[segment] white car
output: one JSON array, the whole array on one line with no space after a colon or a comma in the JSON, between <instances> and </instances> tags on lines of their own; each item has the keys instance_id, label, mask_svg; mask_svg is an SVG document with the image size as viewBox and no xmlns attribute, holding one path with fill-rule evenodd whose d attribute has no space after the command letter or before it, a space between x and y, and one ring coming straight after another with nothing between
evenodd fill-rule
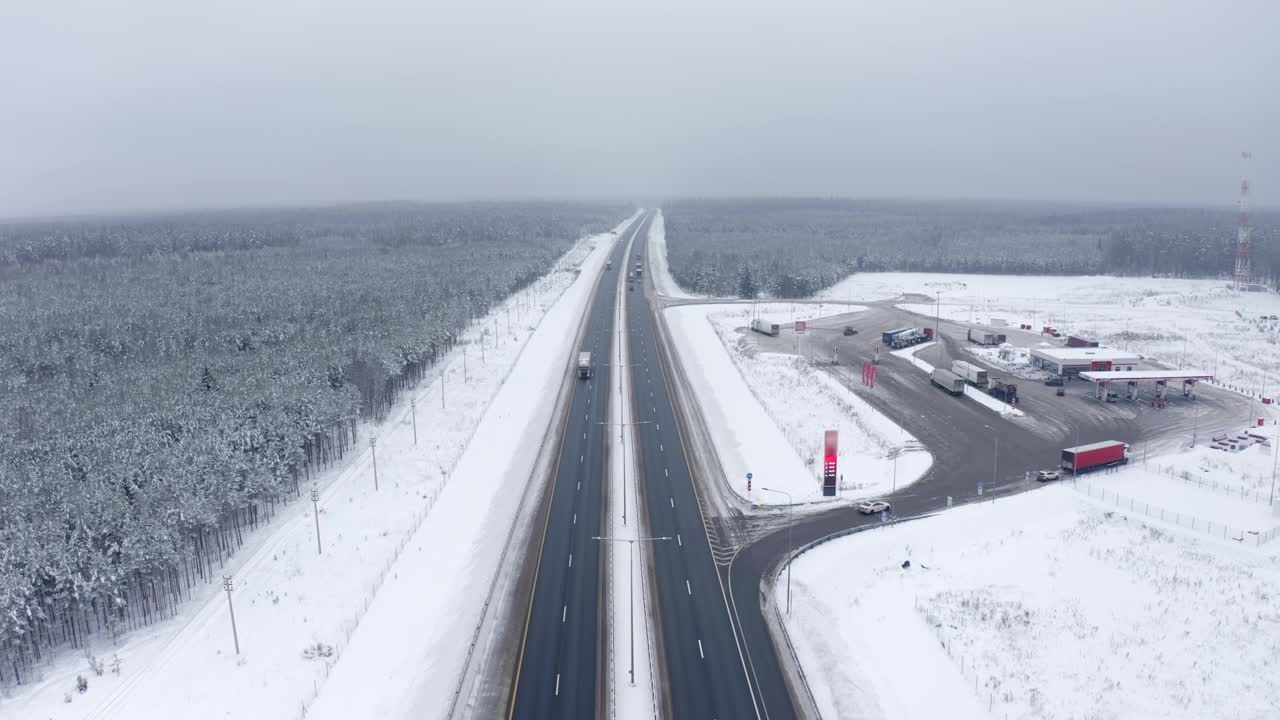
<instances>
[{"instance_id":1,"label":"white car","mask_svg":"<svg viewBox=\"0 0 1280 720\"><path fill-rule=\"evenodd\" d=\"M891 506L888 502L880 500L866 501L858 505L858 510L864 514L873 514L883 512L891 511Z\"/></svg>"},{"instance_id":2,"label":"white car","mask_svg":"<svg viewBox=\"0 0 1280 720\"><path fill-rule=\"evenodd\" d=\"M1039 470L1036 474L1036 479L1041 482L1058 480L1060 477L1059 471L1055 470Z\"/></svg>"}]
</instances>

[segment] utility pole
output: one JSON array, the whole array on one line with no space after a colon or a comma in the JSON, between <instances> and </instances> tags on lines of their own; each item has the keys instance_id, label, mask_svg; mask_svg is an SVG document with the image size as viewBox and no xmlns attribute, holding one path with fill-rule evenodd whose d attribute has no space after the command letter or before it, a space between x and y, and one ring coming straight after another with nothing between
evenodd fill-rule
<instances>
[{"instance_id":1,"label":"utility pole","mask_svg":"<svg viewBox=\"0 0 1280 720\"><path fill-rule=\"evenodd\" d=\"M762 487L761 490L786 496L788 503L788 552L787 575L786 608L789 617L791 609L791 566L793 562L792 554L794 549L792 532L794 523L793 516L793 502L791 494L784 491Z\"/></svg>"},{"instance_id":2,"label":"utility pole","mask_svg":"<svg viewBox=\"0 0 1280 720\"><path fill-rule=\"evenodd\" d=\"M937 299L935 325L934 342L937 343L937 350L936 357L939 364L942 362L942 347L940 332L940 306L941 290L936 290Z\"/></svg>"},{"instance_id":3,"label":"utility pole","mask_svg":"<svg viewBox=\"0 0 1280 720\"><path fill-rule=\"evenodd\" d=\"M413 435L413 440L415 447L417 443L416 422L416 398L411 397L410 400L412 419Z\"/></svg>"},{"instance_id":4,"label":"utility pole","mask_svg":"<svg viewBox=\"0 0 1280 720\"><path fill-rule=\"evenodd\" d=\"M319 494L318 489L313 487L310 492L310 496L313 503L313 508L315 520L317 545L317 550L318 554L322 555L322 550L320 534L320 527L318 513L318 502Z\"/></svg>"},{"instance_id":5,"label":"utility pole","mask_svg":"<svg viewBox=\"0 0 1280 720\"><path fill-rule=\"evenodd\" d=\"M236 627L232 600L233 582L232 577L228 575L223 577L223 586L227 596L228 606L230 617L236 656L240 654L240 649L238 641L238 633Z\"/></svg>"},{"instance_id":6,"label":"utility pole","mask_svg":"<svg viewBox=\"0 0 1280 720\"><path fill-rule=\"evenodd\" d=\"M595 536L592 540L610 542L625 542L629 544L629 562L630 628L630 685L635 687L635 676L634 672L635 664L634 629L635 609L634 581L635 577L634 568L634 551L636 542L646 542L669 541L670 537L660 537L638 538L632 539Z\"/></svg>"},{"instance_id":7,"label":"utility pole","mask_svg":"<svg viewBox=\"0 0 1280 720\"><path fill-rule=\"evenodd\" d=\"M370 436L369 441L372 457L373 471L373 475L375 486L375 491L378 491L378 475L376 457L376 436Z\"/></svg>"}]
</instances>

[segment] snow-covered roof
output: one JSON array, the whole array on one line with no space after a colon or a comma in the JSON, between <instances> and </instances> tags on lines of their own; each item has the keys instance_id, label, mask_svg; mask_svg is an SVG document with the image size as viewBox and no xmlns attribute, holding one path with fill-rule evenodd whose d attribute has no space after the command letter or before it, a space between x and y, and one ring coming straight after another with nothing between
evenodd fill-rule
<instances>
[{"instance_id":1,"label":"snow-covered roof","mask_svg":"<svg viewBox=\"0 0 1280 720\"><path fill-rule=\"evenodd\" d=\"M1031 348L1031 355L1056 362L1087 361L1137 362L1140 358L1136 355L1127 351L1106 347L1058 347L1054 348Z\"/></svg>"},{"instance_id":2,"label":"snow-covered roof","mask_svg":"<svg viewBox=\"0 0 1280 720\"><path fill-rule=\"evenodd\" d=\"M1199 371L1181 370L1140 370L1138 371L1095 371L1081 372L1080 377L1087 380L1108 382L1113 381L1164 380L1184 380L1189 379L1202 380L1213 379L1213 374Z\"/></svg>"}]
</instances>

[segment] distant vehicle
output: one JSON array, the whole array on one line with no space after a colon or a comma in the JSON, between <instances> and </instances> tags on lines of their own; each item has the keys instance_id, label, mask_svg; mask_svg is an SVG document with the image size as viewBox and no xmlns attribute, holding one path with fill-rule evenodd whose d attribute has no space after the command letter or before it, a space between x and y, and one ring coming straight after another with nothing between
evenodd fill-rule
<instances>
[{"instance_id":1,"label":"distant vehicle","mask_svg":"<svg viewBox=\"0 0 1280 720\"><path fill-rule=\"evenodd\" d=\"M845 326L843 330L843 336L851 336L857 334L858 331L850 326Z\"/></svg>"},{"instance_id":2,"label":"distant vehicle","mask_svg":"<svg viewBox=\"0 0 1280 720\"><path fill-rule=\"evenodd\" d=\"M1060 477L1060 472L1056 470L1039 470L1036 474L1036 480L1042 482L1058 480Z\"/></svg>"},{"instance_id":3,"label":"distant vehicle","mask_svg":"<svg viewBox=\"0 0 1280 720\"><path fill-rule=\"evenodd\" d=\"M935 369L931 374L931 382L947 391L953 395L963 395L966 383L965 379L945 369Z\"/></svg>"},{"instance_id":4,"label":"distant vehicle","mask_svg":"<svg viewBox=\"0 0 1280 720\"><path fill-rule=\"evenodd\" d=\"M578 377L584 379L592 377L591 352L580 352L578 358L577 371Z\"/></svg>"},{"instance_id":5,"label":"distant vehicle","mask_svg":"<svg viewBox=\"0 0 1280 720\"><path fill-rule=\"evenodd\" d=\"M1058 387L1056 391L1056 396L1062 397L1065 396L1065 388L1063 387Z\"/></svg>"},{"instance_id":6,"label":"distant vehicle","mask_svg":"<svg viewBox=\"0 0 1280 720\"><path fill-rule=\"evenodd\" d=\"M885 501L879 500L875 500L862 503L857 506L859 511L864 514L873 514L883 512L891 511L891 504Z\"/></svg>"},{"instance_id":7,"label":"distant vehicle","mask_svg":"<svg viewBox=\"0 0 1280 720\"><path fill-rule=\"evenodd\" d=\"M637 266L634 272L636 277L641 277L643 272L642 269L638 263Z\"/></svg>"},{"instance_id":8,"label":"distant vehicle","mask_svg":"<svg viewBox=\"0 0 1280 720\"><path fill-rule=\"evenodd\" d=\"M756 332L770 336L775 337L779 336L780 332L780 328L778 324L758 319L752 321L751 329Z\"/></svg>"},{"instance_id":9,"label":"distant vehicle","mask_svg":"<svg viewBox=\"0 0 1280 720\"><path fill-rule=\"evenodd\" d=\"M985 388L988 384L988 372L971 363L961 360L953 361L951 371L955 374L963 378L968 382L978 388Z\"/></svg>"},{"instance_id":10,"label":"distant vehicle","mask_svg":"<svg viewBox=\"0 0 1280 720\"><path fill-rule=\"evenodd\" d=\"M1128 462L1129 444L1117 441L1104 441L1061 450L1060 468L1064 471L1069 471L1076 475L1100 468L1120 465Z\"/></svg>"},{"instance_id":11,"label":"distant vehicle","mask_svg":"<svg viewBox=\"0 0 1280 720\"><path fill-rule=\"evenodd\" d=\"M1119 395L1114 392L1107 392L1107 393L1104 399L1106 403L1115 403L1119 401Z\"/></svg>"},{"instance_id":12,"label":"distant vehicle","mask_svg":"<svg viewBox=\"0 0 1280 720\"><path fill-rule=\"evenodd\" d=\"M606 264L606 270L611 270L613 265L612 261L607 259Z\"/></svg>"},{"instance_id":13,"label":"distant vehicle","mask_svg":"<svg viewBox=\"0 0 1280 720\"><path fill-rule=\"evenodd\" d=\"M1049 378L1044 381L1044 385L1049 386L1058 386L1060 387L1064 385L1064 379L1060 376L1054 376Z\"/></svg>"}]
</instances>

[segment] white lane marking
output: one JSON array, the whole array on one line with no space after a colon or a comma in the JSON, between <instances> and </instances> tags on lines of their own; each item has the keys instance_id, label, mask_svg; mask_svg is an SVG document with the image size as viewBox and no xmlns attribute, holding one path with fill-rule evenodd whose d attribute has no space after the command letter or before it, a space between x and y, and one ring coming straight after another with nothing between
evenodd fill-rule
<instances>
[{"instance_id":1,"label":"white lane marking","mask_svg":"<svg viewBox=\"0 0 1280 720\"><path fill-rule=\"evenodd\" d=\"M560 679L560 674L558 673L556 674L555 689L555 694L557 697L559 693Z\"/></svg>"},{"instance_id":2,"label":"white lane marking","mask_svg":"<svg viewBox=\"0 0 1280 720\"><path fill-rule=\"evenodd\" d=\"M672 496L670 499L669 497L671 507L674 508L674 499Z\"/></svg>"},{"instance_id":3,"label":"white lane marking","mask_svg":"<svg viewBox=\"0 0 1280 720\"><path fill-rule=\"evenodd\" d=\"M580 490L581 486L581 481L578 481L577 484L577 490Z\"/></svg>"},{"instance_id":4,"label":"white lane marking","mask_svg":"<svg viewBox=\"0 0 1280 720\"><path fill-rule=\"evenodd\" d=\"M656 430L660 432L660 424L655 423Z\"/></svg>"},{"instance_id":5,"label":"white lane marking","mask_svg":"<svg viewBox=\"0 0 1280 720\"><path fill-rule=\"evenodd\" d=\"M700 658L705 659L705 655L704 655L701 641L699 638L698 643L699 650L700 656Z\"/></svg>"},{"instance_id":6,"label":"white lane marking","mask_svg":"<svg viewBox=\"0 0 1280 720\"><path fill-rule=\"evenodd\" d=\"M573 518L572 524L576 525L576 513L574 513Z\"/></svg>"},{"instance_id":7,"label":"white lane marking","mask_svg":"<svg viewBox=\"0 0 1280 720\"><path fill-rule=\"evenodd\" d=\"M567 616L567 605L564 605L562 611L562 622L563 624L566 620Z\"/></svg>"},{"instance_id":8,"label":"white lane marking","mask_svg":"<svg viewBox=\"0 0 1280 720\"><path fill-rule=\"evenodd\" d=\"M691 587L690 583L688 579L686 579L686 585L687 592L691 597Z\"/></svg>"},{"instance_id":9,"label":"white lane marking","mask_svg":"<svg viewBox=\"0 0 1280 720\"><path fill-rule=\"evenodd\" d=\"M580 462L581 464L584 460L584 455L580 455Z\"/></svg>"},{"instance_id":10,"label":"white lane marking","mask_svg":"<svg viewBox=\"0 0 1280 720\"><path fill-rule=\"evenodd\" d=\"M664 468L664 476L669 477L669 473L667 468Z\"/></svg>"},{"instance_id":11,"label":"white lane marking","mask_svg":"<svg viewBox=\"0 0 1280 720\"><path fill-rule=\"evenodd\" d=\"M573 557L572 553L569 554L568 563L568 567L572 568Z\"/></svg>"},{"instance_id":12,"label":"white lane marking","mask_svg":"<svg viewBox=\"0 0 1280 720\"><path fill-rule=\"evenodd\" d=\"M587 437L587 435L584 431L583 437L584 441Z\"/></svg>"},{"instance_id":13,"label":"white lane marking","mask_svg":"<svg viewBox=\"0 0 1280 720\"><path fill-rule=\"evenodd\" d=\"M660 443L660 452L665 452L665 448L664 448L663 444Z\"/></svg>"},{"instance_id":14,"label":"white lane marking","mask_svg":"<svg viewBox=\"0 0 1280 720\"><path fill-rule=\"evenodd\" d=\"M682 540L680 535L678 532L677 536L678 546L682 546Z\"/></svg>"},{"instance_id":15,"label":"white lane marking","mask_svg":"<svg viewBox=\"0 0 1280 720\"><path fill-rule=\"evenodd\" d=\"M653 411L655 414L656 416L656 407L657 406L653 407Z\"/></svg>"}]
</instances>

